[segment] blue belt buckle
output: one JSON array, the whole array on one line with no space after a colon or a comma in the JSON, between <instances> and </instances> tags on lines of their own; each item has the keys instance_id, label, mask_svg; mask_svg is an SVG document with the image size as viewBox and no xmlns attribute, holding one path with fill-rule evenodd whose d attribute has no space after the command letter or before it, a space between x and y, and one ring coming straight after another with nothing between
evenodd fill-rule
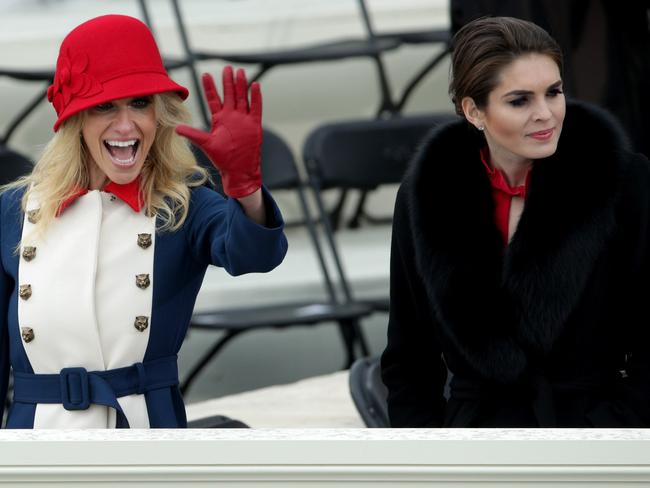
<instances>
[{"instance_id":1,"label":"blue belt buckle","mask_svg":"<svg viewBox=\"0 0 650 488\"><path fill-rule=\"evenodd\" d=\"M85 410L89 408L90 402L88 374L85 368L65 368L60 371L60 375L61 395L63 407L67 410ZM71 390L73 390L74 395L71 395ZM79 399L75 398L80 395ZM73 389L76 385L78 387Z\"/></svg>"}]
</instances>

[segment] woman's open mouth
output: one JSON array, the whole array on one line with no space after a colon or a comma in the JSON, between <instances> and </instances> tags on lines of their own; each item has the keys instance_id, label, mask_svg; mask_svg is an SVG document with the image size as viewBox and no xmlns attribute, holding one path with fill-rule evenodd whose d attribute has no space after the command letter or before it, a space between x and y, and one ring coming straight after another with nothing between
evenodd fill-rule
<instances>
[{"instance_id":1,"label":"woman's open mouth","mask_svg":"<svg viewBox=\"0 0 650 488\"><path fill-rule=\"evenodd\" d=\"M136 161L136 157L140 141L136 139L122 141L116 140L105 140L104 144L112 160L116 165L126 167L133 165Z\"/></svg>"}]
</instances>

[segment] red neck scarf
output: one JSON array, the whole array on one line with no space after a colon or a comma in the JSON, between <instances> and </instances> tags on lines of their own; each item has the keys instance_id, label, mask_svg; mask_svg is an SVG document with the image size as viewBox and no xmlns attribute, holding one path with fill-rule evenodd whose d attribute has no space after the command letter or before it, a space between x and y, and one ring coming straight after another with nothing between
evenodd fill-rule
<instances>
[{"instance_id":1,"label":"red neck scarf","mask_svg":"<svg viewBox=\"0 0 650 488\"><path fill-rule=\"evenodd\" d=\"M525 184L514 188L509 185L503 171L491 167L489 163L489 151L487 147L483 147L480 152L480 157L482 162L486 169L492 188L492 193L495 206L494 216L496 225L503 238L504 246L508 244L509 217L512 198L516 195L526 199L528 191L530 175L530 170L526 177Z\"/></svg>"}]
</instances>

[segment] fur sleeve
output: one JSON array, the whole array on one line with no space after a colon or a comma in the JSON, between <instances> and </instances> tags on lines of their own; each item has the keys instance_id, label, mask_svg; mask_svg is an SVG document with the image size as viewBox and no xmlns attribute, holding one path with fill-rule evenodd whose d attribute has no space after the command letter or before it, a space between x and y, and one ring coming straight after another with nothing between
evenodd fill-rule
<instances>
[{"instance_id":1,"label":"fur sleeve","mask_svg":"<svg viewBox=\"0 0 650 488\"><path fill-rule=\"evenodd\" d=\"M443 394L447 371L442 359L441 349L436 336L436 327L430 314L425 291L416 271L405 199L402 194L406 191L403 187L398 194L394 217L391 253L390 294L391 303L388 330L388 343L382 357L382 378L388 389L388 408L391 427L434 427L442 425L445 405Z\"/></svg>"}]
</instances>

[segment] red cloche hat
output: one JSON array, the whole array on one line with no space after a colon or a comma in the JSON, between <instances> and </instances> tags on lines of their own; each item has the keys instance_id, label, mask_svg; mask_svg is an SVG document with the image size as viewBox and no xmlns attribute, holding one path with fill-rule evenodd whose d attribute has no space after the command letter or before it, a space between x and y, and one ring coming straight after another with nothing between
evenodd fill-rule
<instances>
[{"instance_id":1,"label":"red cloche hat","mask_svg":"<svg viewBox=\"0 0 650 488\"><path fill-rule=\"evenodd\" d=\"M63 40L58 57L54 82L48 89L47 96L55 108L58 118L53 128L56 133L61 124L72 115L99 104L122 98L150 95L174 90L184 100L188 95L188 90L170 79L165 69L158 49L152 34L144 23L132 17L121 15L105 15L90 20L73 29Z\"/></svg>"}]
</instances>

